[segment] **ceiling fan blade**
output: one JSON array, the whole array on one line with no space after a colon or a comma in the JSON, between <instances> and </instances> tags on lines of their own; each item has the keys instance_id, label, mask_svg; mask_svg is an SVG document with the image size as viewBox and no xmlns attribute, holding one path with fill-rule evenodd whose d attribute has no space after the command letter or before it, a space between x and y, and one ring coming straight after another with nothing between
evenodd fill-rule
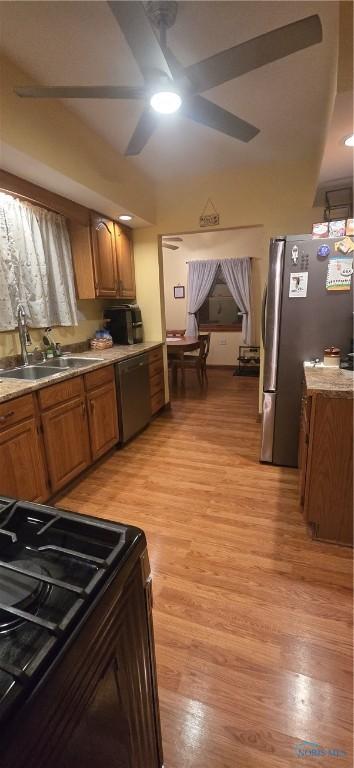
<instances>
[{"instance_id":1,"label":"ceiling fan blade","mask_svg":"<svg viewBox=\"0 0 354 768\"><path fill-rule=\"evenodd\" d=\"M173 236L171 237L167 236L163 236L163 238L162 239L167 242L183 242L183 238L179 237L175 237Z\"/></svg>"},{"instance_id":2,"label":"ceiling fan blade","mask_svg":"<svg viewBox=\"0 0 354 768\"><path fill-rule=\"evenodd\" d=\"M202 92L277 60L318 43L322 41L322 25L318 15L313 15L278 28L223 51L185 68L185 74L191 82L197 92Z\"/></svg>"},{"instance_id":3,"label":"ceiling fan blade","mask_svg":"<svg viewBox=\"0 0 354 768\"><path fill-rule=\"evenodd\" d=\"M247 143L259 133L259 129L201 96L195 95L185 99L180 108L179 112L193 121L201 124L240 140Z\"/></svg>"},{"instance_id":4,"label":"ceiling fan blade","mask_svg":"<svg viewBox=\"0 0 354 768\"><path fill-rule=\"evenodd\" d=\"M146 106L139 120L125 152L125 156L135 156L139 154L148 142L158 124L158 114L153 112Z\"/></svg>"},{"instance_id":5,"label":"ceiling fan blade","mask_svg":"<svg viewBox=\"0 0 354 768\"><path fill-rule=\"evenodd\" d=\"M78 99L82 98L89 99L141 99L146 97L145 89L141 87L119 86L22 86L16 88L15 92L18 96L28 98L71 98Z\"/></svg>"},{"instance_id":6,"label":"ceiling fan blade","mask_svg":"<svg viewBox=\"0 0 354 768\"><path fill-rule=\"evenodd\" d=\"M164 248L166 248L174 251L179 249L179 246L178 246L163 242L162 244Z\"/></svg>"},{"instance_id":7,"label":"ceiling fan blade","mask_svg":"<svg viewBox=\"0 0 354 768\"><path fill-rule=\"evenodd\" d=\"M171 79L172 74L156 35L147 16L142 2L126 0L121 1L111 0L108 4L120 27L144 78L150 79L155 74L161 74Z\"/></svg>"}]
</instances>

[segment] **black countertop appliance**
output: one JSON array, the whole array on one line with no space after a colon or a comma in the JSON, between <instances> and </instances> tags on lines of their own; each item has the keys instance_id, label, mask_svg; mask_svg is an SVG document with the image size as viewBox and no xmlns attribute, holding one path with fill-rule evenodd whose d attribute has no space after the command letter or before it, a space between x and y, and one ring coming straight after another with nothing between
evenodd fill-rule
<instances>
[{"instance_id":1,"label":"black countertop appliance","mask_svg":"<svg viewBox=\"0 0 354 768\"><path fill-rule=\"evenodd\" d=\"M104 322L112 337L114 344L131 344L143 342L143 327L141 311L137 304L125 304L115 306L104 310Z\"/></svg>"},{"instance_id":2,"label":"black countertop appliance","mask_svg":"<svg viewBox=\"0 0 354 768\"><path fill-rule=\"evenodd\" d=\"M151 578L144 533L136 528L40 505L1 498L0 503L0 718L1 768L74 768L80 765L95 768L111 765L120 768L162 768L162 757L151 607Z\"/></svg>"}]
</instances>

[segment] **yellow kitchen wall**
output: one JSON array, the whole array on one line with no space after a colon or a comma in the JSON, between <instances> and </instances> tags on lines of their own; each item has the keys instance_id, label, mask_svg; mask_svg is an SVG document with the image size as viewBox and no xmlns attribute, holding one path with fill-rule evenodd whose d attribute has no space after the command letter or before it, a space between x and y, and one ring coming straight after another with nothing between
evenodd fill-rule
<instances>
[{"instance_id":1,"label":"yellow kitchen wall","mask_svg":"<svg viewBox=\"0 0 354 768\"><path fill-rule=\"evenodd\" d=\"M99 300L87 300L83 301L78 301L78 314L79 326L58 327L54 327L52 335L54 341L64 345L85 341L93 335L95 331L101 324L103 313L104 302ZM12 356L20 353L20 346L17 330L9 332L0 332L0 358L7 356ZM32 344L29 348L29 352L37 348L43 348L42 340L44 333L44 329L35 329L29 328Z\"/></svg>"}]
</instances>

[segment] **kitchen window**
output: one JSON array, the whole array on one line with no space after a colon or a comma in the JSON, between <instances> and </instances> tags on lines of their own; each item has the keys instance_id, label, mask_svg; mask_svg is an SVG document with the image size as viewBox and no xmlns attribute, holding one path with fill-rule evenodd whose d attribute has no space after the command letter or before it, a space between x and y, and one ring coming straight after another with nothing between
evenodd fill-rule
<instances>
[{"instance_id":1,"label":"kitchen window","mask_svg":"<svg viewBox=\"0 0 354 768\"><path fill-rule=\"evenodd\" d=\"M207 298L204 302L199 311L197 316L198 326L201 331L236 331L240 332L242 329L242 320L243 316L230 291L227 285L220 265Z\"/></svg>"}]
</instances>

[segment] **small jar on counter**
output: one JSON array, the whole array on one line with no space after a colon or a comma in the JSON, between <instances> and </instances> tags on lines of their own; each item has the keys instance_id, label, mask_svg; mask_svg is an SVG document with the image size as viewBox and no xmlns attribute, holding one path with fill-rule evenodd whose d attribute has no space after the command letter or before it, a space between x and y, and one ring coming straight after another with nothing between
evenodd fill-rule
<instances>
[{"instance_id":1,"label":"small jar on counter","mask_svg":"<svg viewBox=\"0 0 354 768\"><path fill-rule=\"evenodd\" d=\"M324 358L323 363L325 367L329 367L340 368L340 349L333 346L330 347L325 349L324 352Z\"/></svg>"}]
</instances>

